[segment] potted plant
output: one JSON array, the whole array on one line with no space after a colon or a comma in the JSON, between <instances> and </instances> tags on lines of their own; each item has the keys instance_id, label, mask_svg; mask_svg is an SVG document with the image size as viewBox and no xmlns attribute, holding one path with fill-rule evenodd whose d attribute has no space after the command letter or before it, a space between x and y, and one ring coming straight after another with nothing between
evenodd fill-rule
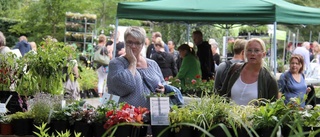
<instances>
[{"instance_id":1,"label":"potted plant","mask_svg":"<svg viewBox=\"0 0 320 137\"><path fill-rule=\"evenodd\" d=\"M171 111L169 114L170 124L175 133L175 136L179 136L190 137L195 136L195 132L192 127L196 127L196 119L201 112L199 113L198 111L191 109L193 108L189 106L190 104L180 108L177 106L173 106L171 107Z\"/></svg>"},{"instance_id":2,"label":"potted plant","mask_svg":"<svg viewBox=\"0 0 320 137\"><path fill-rule=\"evenodd\" d=\"M10 115L4 115L6 114L2 115L0 119L1 127L1 135L11 135L13 134L12 129L11 119Z\"/></svg>"},{"instance_id":3,"label":"potted plant","mask_svg":"<svg viewBox=\"0 0 320 137\"><path fill-rule=\"evenodd\" d=\"M75 132L81 132L82 135L87 136L92 136L91 124L94 120L94 115L95 108L92 106L88 104L86 104L82 101L77 101L67 106L69 118L69 122L70 124L73 128Z\"/></svg>"},{"instance_id":4,"label":"potted plant","mask_svg":"<svg viewBox=\"0 0 320 137\"><path fill-rule=\"evenodd\" d=\"M67 46L63 43L59 43L54 41L50 38L48 38L43 42L39 45L42 45L42 48L38 48L37 54L28 53L22 58L20 63L19 61L19 66L24 66L18 69L21 74L21 78L17 82L16 91L21 95L29 96L34 94L38 92L41 92L53 94L61 94L63 91L63 85L62 80L65 79L66 74L62 72L63 69L66 65L68 60L67 59L71 56L75 56L75 51L69 46Z\"/></svg>"},{"instance_id":5,"label":"potted plant","mask_svg":"<svg viewBox=\"0 0 320 137\"><path fill-rule=\"evenodd\" d=\"M27 111L28 112L17 112L13 114L10 115L10 116L12 120L13 133L16 135L21 135L19 136L26 135L30 135L32 134L33 122L33 118L34 118L31 113Z\"/></svg>"},{"instance_id":6,"label":"potted plant","mask_svg":"<svg viewBox=\"0 0 320 137\"><path fill-rule=\"evenodd\" d=\"M84 98L88 97L89 95L90 97L90 91L91 91L97 87L98 79L96 75L97 75L95 71L93 69L89 68L85 68L84 70L83 68L81 72L80 70L80 74L79 72L81 78L78 79L79 85L80 85L80 89L83 94Z\"/></svg>"},{"instance_id":7,"label":"potted plant","mask_svg":"<svg viewBox=\"0 0 320 137\"><path fill-rule=\"evenodd\" d=\"M142 126L142 125L144 122L144 118L149 112L150 111L146 108L142 107L136 107L126 103L122 105L116 110L111 110L107 112L106 116L107 120L105 124L104 123L104 128L107 129L107 133L111 134L111 136L135 136L136 134L136 132L134 130L134 126ZM111 133L112 130L117 130L112 132L114 133Z\"/></svg>"},{"instance_id":8,"label":"potted plant","mask_svg":"<svg viewBox=\"0 0 320 137\"><path fill-rule=\"evenodd\" d=\"M93 132L94 136L102 136L106 131L106 129L104 127L105 122L106 124L107 119L106 115L108 111L115 110L117 109L118 105L115 101L111 100L109 100L104 104L97 107L93 114L93 122L92 124L93 128Z\"/></svg>"},{"instance_id":9,"label":"potted plant","mask_svg":"<svg viewBox=\"0 0 320 137\"><path fill-rule=\"evenodd\" d=\"M276 102L271 102L268 100L261 100L255 101L262 106L260 106L257 109L253 114L250 120L252 120L253 125L252 126L257 132L259 135L264 136L273 136L275 135L277 131L279 126L283 126L283 123L289 123L291 118L289 114L293 114L284 103L284 98L282 98L275 101Z\"/></svg>"},{"instance_id":10,"label":"potted plant","mask_svg":"<svg viewBox=\"0 0 320 137\"><path fill-rule=\"evenodd\" d=\"M231 128L233 135L237 137L241 137L258 136L258 135L255 131L252 126L252 121L251 121L247 118L253 117L253 113L257 110L257 107L252 105L242 106L237 105L232 103L229 109L228 114L226 118L226 126Z\"/></svg>"},{"instance_id":11,"label":"potted plant","mask_svg":"<svg viewBox=\"0 0 320 137\"><path fill-rule=\"evenodd\" d=\"M69 118L68 113L69 113L66 108L60 108L62 109L57 109L53 111L50 119L50 125L51 131L55 134L56 132L60 132L65 131L68 129L70 129L69 121L68 120L68 116Z\"/></svg>"},{"instance_id":12,"label":"potted plant","mask_svg":"<svg viewBox=\"0 0 320 137\"><path fill-rule=\"evenodd\" d=\"M69 130L59 132L58 131L56 135L53 134L50 136L49 129L51 128L48 128L46 123L42 123L41 125L35 127L38 129L38 132L34 132L35 136L40 137L69 137L72 136L77 137L81 137L81 133L74 132L74 134L71 134Z\"/></svg>"},{"instance_id":13,"label":"potted plant","mask_svg":"<svg viewBox=\"0 0 320 137\"><path fill-rule=\"evenodd\" d=\"M36 93L33 97L33 98L29 100L28 105L29 103L29 110L31 114L35 117L33 123L35 126L33 128L33 130L37 130L36 126L42 125L40 124L45 123L49 123L49 116L52 110L54 110L61 107L62 96L48 94L46 93Z\"/></svg>"}]
</instances>

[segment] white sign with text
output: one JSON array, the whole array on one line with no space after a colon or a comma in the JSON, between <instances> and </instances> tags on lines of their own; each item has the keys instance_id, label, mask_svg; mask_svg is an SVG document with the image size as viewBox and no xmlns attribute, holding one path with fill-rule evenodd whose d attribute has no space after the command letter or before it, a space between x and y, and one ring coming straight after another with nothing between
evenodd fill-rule
<instances>
[{"instance_id":1,"label":"white sign with text","mask_svg":"<svg viewBox=\"0 0 320 137\"><path fill-rule=\"evenodd\" d=\"M169 118L170 106L169 101L169 97L151 97L150 99L150 103L151 121L151 125L169 125L170 123Z\"/></svg>"}]
</instances>

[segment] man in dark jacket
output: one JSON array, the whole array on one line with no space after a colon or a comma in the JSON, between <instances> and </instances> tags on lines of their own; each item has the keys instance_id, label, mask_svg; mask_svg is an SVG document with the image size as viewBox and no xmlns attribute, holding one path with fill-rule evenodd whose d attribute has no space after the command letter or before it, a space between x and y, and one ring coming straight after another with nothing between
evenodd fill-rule
<instances>
[{"instance_id":1,"label":"man in dark jacket","mask_svg":"<svg viewBox=\"0 0 320 137\"><path fill-rule=\"evenodd\" d=\"M195 45L197 45L197 55L199 59L201 65L202 77L203 80L211 80L209 79L213 76L212 71L213 70L214 70L213 58L211 49L211 45L206 41L203 41L203 35L201 31L198 30L193 32L193 40Z\"/></svg>"},{"instance_id":2,"label":"man in dark jacket","mask_svg":"<svg viewBox=\"0 0 320 137\"><path fill-rule=\"evenodd\" d=\"M26 55L24 54L30 51L31 50L31 46L28 42L26 36L21 36L19 39L19 41L15 46L13 49L19 49L21 53L22 56Z\"/></svg>"}]
</instances>

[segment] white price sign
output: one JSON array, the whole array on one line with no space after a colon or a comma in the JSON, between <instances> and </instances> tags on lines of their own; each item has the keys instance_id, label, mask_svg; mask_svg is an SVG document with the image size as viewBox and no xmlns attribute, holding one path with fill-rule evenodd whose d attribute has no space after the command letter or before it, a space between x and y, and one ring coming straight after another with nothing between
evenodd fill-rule
<instances>
[{"instance_id":1,"label":"white price sign","mask_svg":"<svg viewBox=\"0 0 320 137\"><path fill-rule=\"evenodd\" d=\"M170 110L169 97L152 97L150 98L150 102L151 120L151 125L169 125L170 123L169 118L168 114L169 115Z\"/></svg>"}]
</instances>

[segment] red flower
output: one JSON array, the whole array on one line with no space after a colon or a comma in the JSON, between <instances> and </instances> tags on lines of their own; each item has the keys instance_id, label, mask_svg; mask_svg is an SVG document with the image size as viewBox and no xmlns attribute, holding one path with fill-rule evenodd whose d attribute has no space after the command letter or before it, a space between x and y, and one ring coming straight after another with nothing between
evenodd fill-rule
<instances>
[{"instance_id":1,"label":"red flower","mask_svg":"<svg viewBox=\"0 0 320 137\"><path fill-rule=\"evenodd\" d=\"M196 79L200 79L201 77L199 74L195 76Z\"/></svg>"},{"instance_id":2,"label":"red flower","mask_svg":"<svg viewBox=\"0 0 320 137\"><path fill-rule=\"evenodd\" d=\"M106 116L108 120L106 122L104 125L104 128L107 129L118 123L124 123L122 122L133 123L143 123L143 115L144 115L150 112L149 111L147 108L139 107L137 108L128 104L124 104L120 109L115 112L113 111L114 110L107 112Z\"/></svg>"}]
</instances>

